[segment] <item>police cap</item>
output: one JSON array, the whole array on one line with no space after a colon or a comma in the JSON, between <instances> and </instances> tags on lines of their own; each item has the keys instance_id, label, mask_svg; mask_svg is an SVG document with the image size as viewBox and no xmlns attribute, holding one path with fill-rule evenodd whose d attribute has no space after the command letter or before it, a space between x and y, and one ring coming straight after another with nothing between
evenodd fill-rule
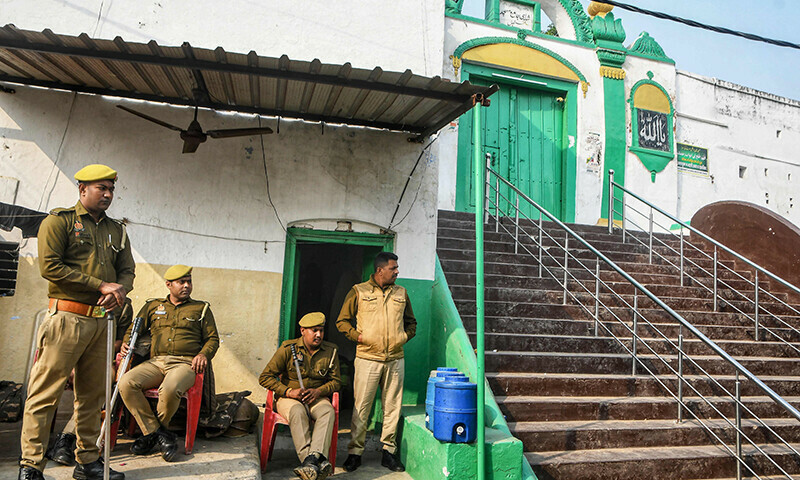
<instances>
[{"instance_id":1,"label":"police cap","mask_svg":"<svg viewBox=\"0 0 800 480\"><path fill-rule=\"evenodd\" d=\"M75 179L80 182L93 182L97 181L110 180L114 182L117 180L117 172L106 165L98 164L92 164L84 167L77 172L74 176Z\"/></svg>"},{"instance_id":2,"label":"police cap","mask_svg":"<svg viewBox=\"0 0 800 480\"><path fill-rule=\"evenodd\" d=\"M313 312L307 314L303 316L299 322L299 326L305 328L310 328L324 325L325 321L325 315L320 312Z\"/></svg>"},{"instance_id":3,"label":"police cap","mask_svg":"<svg viewBox=\"0 0 800 480\"><path fill-rule=\"evenodd\" d=\"M169 281L173 281L189 275L190 275L192 271L192 267L184 265L179 264L171 267L165 272L164 276L165 280Z\"/></svg>"}]
</instances>

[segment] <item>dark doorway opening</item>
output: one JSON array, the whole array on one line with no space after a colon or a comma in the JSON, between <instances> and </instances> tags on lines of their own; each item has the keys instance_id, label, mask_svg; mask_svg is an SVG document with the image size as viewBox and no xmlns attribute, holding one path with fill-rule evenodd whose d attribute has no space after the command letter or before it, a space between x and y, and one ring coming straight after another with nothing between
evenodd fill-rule
<instances>
[{"instance_id":1,"label":"dark doorway opening","mask_svg":"<svg viewBox=\"0 0 800 480\"><path fill-rule=\"evenodd\" d=\"M355 344L337 330L336 322L345 298L352 286L368 279L373 270L373 260L383 247L346 244L298 242L296 250L297 273L296 316L293 321L294 336L300 335L297 323L302 316L311 312L322 312L326 315L325 340L335 343L338 348L343 383L340 395L340 409L351 409L353 404L353 388L352 383L353 363L355 356Z\"/></svg>"}]
</instances>

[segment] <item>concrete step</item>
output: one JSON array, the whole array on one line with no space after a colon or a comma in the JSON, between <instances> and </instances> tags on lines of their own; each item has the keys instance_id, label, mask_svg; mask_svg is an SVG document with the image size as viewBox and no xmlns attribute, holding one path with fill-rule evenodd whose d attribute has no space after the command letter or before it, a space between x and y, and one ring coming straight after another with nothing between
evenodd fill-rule
<instances>
[{"instance_id":1,"label":"concrete step","mask_svg":"<svg viewBox=\"0 0 800 480\"><path fill-rule=\"evenodd\" d=\"M509 423L509 428L514 436L522 440L525 451L568 451L613 448L686 446L691 445L703 446L718 442L714 436L726 444L732 444L736 442L735 419L704 419L702 423L692 418L679 423L672 419L666 420L625 420L538 422L521 422ZM760 444L775 443L783 441L794 443L800 442L800 422L793 418L764 419L763 423L753 419L742 419L742 432L753 442Z\"/></svg>"},{"instance_id":2,"label":"concrete step","mask_svg":"<svg viewBox=\"0 0 800 480\"><path fill-rule=\"evenodd\" d=\"M516 352L492 351L485 354L486 371L497 372L527 372L593 374L624 374L632 371L633 357L627 353L529 352ZM797 358L751 357L738 357L737 361L756 376L769 375L791 376L797 373ZM645 352L647 348L639 343L638 363L638 372L644 374L652 372L658 375L667 375L678 370L678 355L672 353L658 356ZM704 371L711 375L733 375L735 371L734 367L717 355L696 355L691 357L692 361L684 359L683 368L684 373L693 374L700 374Z\"/></svg>"},{"instance_id":3,"label":"concrete step","mask_svg":"<svg viewBox=\"0 0 800 480\"><path fill-rule=\"evenodd\" d=\"M551 352L611 353L624 351L617 340L609 337L562 335L541 335L510 333L485 333L484 338L486 351ZM722 340L714 342L727 353L737 358L766 356L780 358L794 358L800 361L800 343L791 345L779 342L754 342L750 340ZM678 339L670 338L640 338L639 352L652 350L660 354L673 353L677 350ZM713 355L711 348L698 339L686 339L683 343L683 351L689 355ZM630 348L631 336L619 337ZM469 332L469 336L474 345L475 333ZM650 349L645 348L642 344L646 344Z\"/></svg>"},{"instance_id":4,"label":"concrete step","mask_svg":"<svg viewBox=\"0 0 800 480\"><path fill-rule=\"evenodd\" d=\"M508 422L554 422L577 421L630 420L651 420L656 419L677 421L678 402L671 397L611 397L607 396L587 397L557 396L519 396L499 396L495 398ZM684 401L691 413L684 411L683 419L693 419L692 413L702 418L724 416L735 417L735 403L731 397L719 396L709 396L704 399L697 397L684 397ZM747 409L760 418L794 418L768 396L741 397ZM800 397L785 397L786 401L796 408L800 408Z\"/></svg>"},{"instance_id":5,"label":"concrete step","mask_svg":"<svg viewBox=\"0 0 800 480\"><path fill-rule=\"evenodd\" d=\"M650 480L684 480L731 477L736 475L736 463L726 448L720 445L698 446L646 447L568 451L526 452L526 456L539 480L572 479L595 480L640 480L646 478ZM781 445L760 445L761 450L768 454L783 468L794 474L800 472L794 453L788 447ZM760 474L773 475L780 472L751 445L743 446L743 453L747 458L747 462ZM795 451L800 445L792 444ZM732 445L727 446L733 451Z\"/></svg>"},{"instance_id":6,"label":"concrete step","mask_svg":"<svg viewBox=\"0 0 800 480\"><path fill-rule=\"evenodd\" d=\"M609 396L629 397L638 396L664 396L672 398L665 388L669 388L671 392L677 392L677 381L674 375L651 377L650 375L610 374L544 373L518 372L488 372L486 376L496 396L536 395L586 397ZM710 382L705 376L687 375L685 379L684 392L686 396L701 395L729 396L734 391L735 375L718 375L715 382ZM800 396L800 382L795 376L783 376L763 375L758 378L778 394L785 397ZM754 384L747 381L741 381L741 396L762 396L766 394Z\"/></svg>"},{"instance_id":7,"label":"concrete step","mask_svg":"<svg viewBox=\"0 0 800 480\"><path fill-rule=\"evenodd\" d=\"M590 319L573 318L565 314L559 317L555 316L548 318L535 317L525 318L502 316L486 316L485 321L485 332L492 333L575 335L587 336L594 335L595 322ZM719 323L715 325L692 323L699 331L714 341L734 340L755 341L755 331L752 320L744 319L732 314L722 314L715 319ZM651 324L639 323L640 336L653 338L658 337L677 338L682 329L675 321L668 323L655 321ZM762 327L760 341L769 341L800 343L800 335L797 331L786 328L769 327L769 332ZM602 320L598 325L599 336L630 337L630 318L623 323L617 320ZM475 331L475 315L462 315L462 320L467 329ZM684 329L683 333L688 341L691 336Z\"/></svg>"}]
</instances>

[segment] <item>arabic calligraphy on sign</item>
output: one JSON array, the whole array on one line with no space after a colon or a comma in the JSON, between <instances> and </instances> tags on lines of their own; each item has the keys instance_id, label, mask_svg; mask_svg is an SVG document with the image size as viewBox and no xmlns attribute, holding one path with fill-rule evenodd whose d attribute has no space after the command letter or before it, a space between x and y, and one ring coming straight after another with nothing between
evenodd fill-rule
<instances>
[{"instance_id":1,"label":"arabic calligraphy on sign","mask_svg":"<svg viewBox=\"0 0 800 480\"><path fill-rule=\"evenodd\" d=\"M501 23L512 27L530 30L534 30L534 7L530 5L519 4L515 2L500 0L499 19Z\"/></svg>"},{"instance_id":2,"label":"arabic calligraphy on sign","mask_svg":"<svg viewBox=\"0 0 800 480\"><path fill-rule=\"evenodd\" d=\"M669 126L666 113L651 111L650 110L638 109L637 117L638 133L638 146L644 148L669 152L670 148Z\"/></svg>"}]
</instances>

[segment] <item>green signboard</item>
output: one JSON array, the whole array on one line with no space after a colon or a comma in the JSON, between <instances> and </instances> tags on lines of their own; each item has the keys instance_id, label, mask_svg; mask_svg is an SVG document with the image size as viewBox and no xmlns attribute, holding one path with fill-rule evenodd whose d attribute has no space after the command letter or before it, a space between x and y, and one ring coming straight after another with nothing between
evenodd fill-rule
<instances>
[{"instance_id":1,"label":"green signboard","mask_svg":"<svg viewBox=\"0 0 800 480\"><path fill-rule=\"evenodd\" d=\"M677 143L677 149L678 169L682 171L708 176L708 149L697 147L689 144Z\"/></svg>"}]
</instances>

